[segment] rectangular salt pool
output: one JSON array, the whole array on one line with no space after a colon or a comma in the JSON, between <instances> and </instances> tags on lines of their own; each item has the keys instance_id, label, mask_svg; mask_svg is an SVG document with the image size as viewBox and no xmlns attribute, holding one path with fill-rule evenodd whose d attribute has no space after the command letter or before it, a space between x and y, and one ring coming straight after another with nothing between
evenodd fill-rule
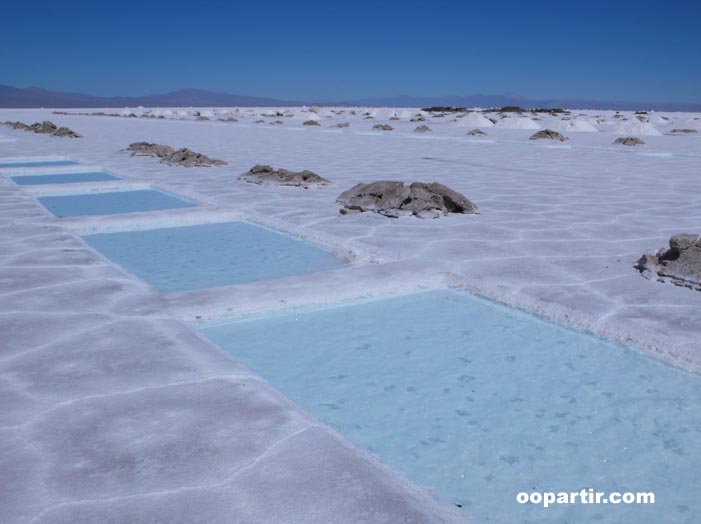
<instances>
[{"instance_id":1,"label":"rectangular salt pool","mask_svg":"<svg viewBox=\"0 0 701 524\"><path fill-rule=\"evenodd\" d=\"M603 523L696 524L701 521L701 378L667 367L630 350L505 307L457 293L442 291L314 310L293 311L202 326L202 331L213 341L361 447L445 499L459 505L478 522L578 524ZM516 493L537 491L572 492L588 488L604 492L655 492L655 505L613 505L573 504L547 507L517 504Z\"/></svg>"},{"instance_id":2,"label":"rectangular salt pool","mask_svg":"<svg viewBox=\"0 0 701 524\"><path fill-rule=\"evenodd\" d=\"M69 160L62 160L46 161L39 160L35 161L0 162L0 168L23 168L46 167L56 167L65 166L78 165L78 162Z\"/></svg>"},{"instance_id":3,"label":"rectangular salt pool","mask_svg":"<svg viewBox=\"0 0 701 524\"><path fill-rule=\"evenodd\" d=\"M106 215L180 208L196 207L195 203L181 199L157 190L150 189L148 190L137 190L57 196L40 197L38 200L51 212L58 217L64 217L90 215Z\"/></svg>"},{"instance_id":4,"label":"rectangular salt pool","mask_svg":"<svg viewBox=\"0 0 701 524\"><path fill-rule=\"evenodd\" d=\"M10 177L17 185L32 185L61 184L102 181L119 180L120 178L109 173L100 171L95 172L65 173L14 176Z\"/></svg>"},{"instance_id":5,"label":"rectangular salt pool","mask_svg":"<svg viewBox=\"0 0 701 524\"><path fill-rule=\"evenodd\" d=\"M83 237L87 243L116 263L153 286L160 292L172 292L245 283L338 268L342 265L341 260L329 252L305 241L244 222L225 223L91 235Z\"/></svg>"}]
</instances>

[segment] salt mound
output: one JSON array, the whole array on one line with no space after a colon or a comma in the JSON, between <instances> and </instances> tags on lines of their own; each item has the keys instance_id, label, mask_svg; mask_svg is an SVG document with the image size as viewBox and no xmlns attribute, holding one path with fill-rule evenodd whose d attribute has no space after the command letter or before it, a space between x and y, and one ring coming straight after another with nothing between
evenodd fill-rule
<instances>
[{"instance_id":1,"label":"salt mound","mask_svg":"<svg viewBox=\"0 0 701 524\"><path fill-rule=\"evenodd\" d=\"M576 119L574 120L560 120L552 123L551 127L556 130L566 132L598 132L597 128L587 119Z\"/></svg>"},{"instance_id":2,"label":"salt mound","mask_svg":"<svg viewBox=\"0 0 701 524\"><path fill-rule=\"evenodd\" d=\"M701 119L697 118L691 118L687 119L679 120L674 122L674 127L681 129L693 129L701 132Z\"/></svg>"},{"instance_id":3,"label":"salt mound","mask_svg":"<svg viewBox=\"0 0 701 524\"><path fill-rule=\"evenodd\" d=\"M662 134L654 125L647 122L641 122L637 120L618 121L612 128L611 132L615 134L630 135L657 136Z\"/></svg>"},{"instance_id":4,"label":"salt mound","mask_svg":"<svg viewBox=\"0 0 701 524\"><path fill-rule=\"evenodd\" d=\"M512 118L508 117L510 118L505 118L499 121L495 125L495 127L506 129L535 130L541 129L540 125L531 119L526 117L518 117Z\"/></svg>"},{"instance_id":5,"label":"salt mound","mask_svg":"<svg viewBox=\"0 0 701 524\"><path fill-rule=\"evenodd\" d=\"M467 113L464 117L457 119L455 125L461 127L469 127L473 128L486 127L493 127L494 123L483 115L479 113Z\"/></svg>"}]
</instances>

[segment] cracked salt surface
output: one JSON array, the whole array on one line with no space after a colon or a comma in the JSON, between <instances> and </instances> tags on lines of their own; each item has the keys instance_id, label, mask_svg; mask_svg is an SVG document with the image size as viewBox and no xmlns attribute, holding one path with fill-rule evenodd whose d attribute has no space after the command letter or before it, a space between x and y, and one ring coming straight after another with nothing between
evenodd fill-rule
<instances>
[{"instance_id":1,"label":"cracked salt surface","mask_svg":"<svg viewBox=\"0 0 701 524\"><path fill-rule=\"evenodd\" d=\"M0 157L14 161L80 159L81 165L62 169L79 171L105 169L125 178L121 181L18 187L6 177L58 168L0 169L0 393L4 401L0 417L0 500L0 523L91 523L216 522L459 522L470 511L447 507L354 447L221 352L174 318L192 321L448 286L465 288L644 349L657 358L700 372L701 294L645 280L631 268L642 252L655 252L673 233L701 231L698 136L648 136L638 151L611 147L610 112L586 112L598 132L569 134L571 149L532 148L529 131L488 128L489 143L468 140L464 127L432 120L433 139L416 139L409 119L417 110L403 110L391 133L361 135L391 113L371 108L375 120L322 110L322 123L349 122L351 127L335 134L301 126L310 115L295 107L283 126L251 126L259 110L233 112L240 123L180 121L193 110L160 110L168 119L74 117L41 110L2 110L2 120L56 121L79 131L84 139L59 142L45 136L8 131L13 137L0 145ZM340 269L265 281L161 295L94 252L77 235L171 227L247 219L320 244L353 260ZM479 205L482 215L425 221L360 215L339 217L335 197L343 188L381 178L411 181L438 181L465 194ZM199 203L198 207L138 213L53 218L36 202L38 196L146 189L153 186ZM250 414L245 405L227 412L217 399L236 399L249 385L253 396L271 401L265 419L294 420L268 448L245 451L246 466L229 452L231 431ZM227 167L182 169L117 152L136 140L187 146L230 163ZM237 176L261 162L293 170L310 169L333 181L334 187L318 190L264 187L237 182ZM697 115L668 114L669 124L656 124L661 130L698 125ZM188 446L177 438L187 434Z\"/></svg>"},{"instance_id":2,"label":"cracked salt surface","mask_svg":"<svg viewBox=\"0 0 701 524\"><path fill-rule=\"evenodd\" d=\"M309 311L295 311L203 326L202 331L214 342L354 442L420 484L436 490L441 496L462 506L480 522L601 523L697 523L701 517L701 504L694 496L701 479L701 378L663 365L630 350L497 305L452 292L442 291ZM655 506L625 505L608 508L592 505L543 507L514 504L515 494L521 491L580 491L584 486L607 492L654 491Z\"/></svg>"}]
</instances>

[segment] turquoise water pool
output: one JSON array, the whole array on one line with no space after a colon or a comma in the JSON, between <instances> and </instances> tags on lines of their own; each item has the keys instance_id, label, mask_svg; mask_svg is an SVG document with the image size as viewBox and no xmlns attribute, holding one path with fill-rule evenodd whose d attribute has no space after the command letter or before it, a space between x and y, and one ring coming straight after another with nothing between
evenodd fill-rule
<instances>
[{"instance_id":1,"label":"turquoise water pool","mask_svg":"<svg viewBox=\"0 0 701 524\"><path fill-rule=\"evenodd\" d=\"M21 168L44 167L53 167L66 166L77 165L78 162L67 160L45 161L38 160L36 161L0 162L0 168Z\"/></svg>"},{"instance_id":2,"label":"turquoise water pool","mask_svg":"<svg viewBox=\"0 0 701 524\"><path fill-rule=\"evenodd\" d=\"M148 211L154 211L179 208L196 207L195 203L181 199L157 190L134 190L127 191L96 193L73 195L41 197L37 199L51 212L58 217L64 217L90 215L107 215Z\"/></svg>"},{"instance_id":3,"label":"turquoise water pool","mask_svg":"<svg viewBox=\"0 0 701 524\"><path fill-rule=\"evenodd\" d=\"M103 181L119 180L119 178L111 174L100 171L95 172L73 173L50 174L42 175L28 175L14 176L10 177L17 185L34 185L57 184L62 184L88 182Z\"/></svg>"},{"instance_id":4,"label":"turquoise water pool","mask_svg":"<svg viewBox=\"0 0 701 524\"><path fill-rule=\"evenodd\" d=\"M172 292L243 283L311 273L341 267L342 261L329 252L305 241L254 225L242 222L225 223L92 235L83 237L87 243L116 263L162 292Z\"/></svg>"},{"instance_id":5,"label":"turquoise water pool","mask_svg":"<svg viewBox=\"0 0 701 524\"><path fill-rule=\"evenodd\" d=\"M695 524L701 521L701 502L696 494L701 483L701 378L662 365L633 351L508 308L447 290L315 310L289 312L202 326L203 334L358 445L445 499L459 505L479 523L606 523ZM518 504L514 498L519 491L579 491L584 488L610 492L656 492L655 505L565 505L548 507Z\"/></svg>"}]
</instances>

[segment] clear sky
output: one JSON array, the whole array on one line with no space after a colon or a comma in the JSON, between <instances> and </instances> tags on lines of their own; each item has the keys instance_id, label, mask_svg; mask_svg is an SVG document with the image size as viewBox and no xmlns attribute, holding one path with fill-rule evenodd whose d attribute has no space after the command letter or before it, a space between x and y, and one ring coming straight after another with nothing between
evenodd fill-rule
<instances>
[{"instance_id":1,"label":"clear sky","mask_svg":"<svg viewBox=\"0 0 701 524\"><path fill-rule=\"evenodd\" d=\"M292 99L346 99L403 94L421 96L517 93L529 98L568 97L608 100L677 102L701 102L701 0L444 1L272 1L171 2L153 1L54 1L5 0L1 9L0 52L0 83L20 87L34 86L99 95L142 95L192 87L232 93Z\"/></svg>"}]
</instances>

